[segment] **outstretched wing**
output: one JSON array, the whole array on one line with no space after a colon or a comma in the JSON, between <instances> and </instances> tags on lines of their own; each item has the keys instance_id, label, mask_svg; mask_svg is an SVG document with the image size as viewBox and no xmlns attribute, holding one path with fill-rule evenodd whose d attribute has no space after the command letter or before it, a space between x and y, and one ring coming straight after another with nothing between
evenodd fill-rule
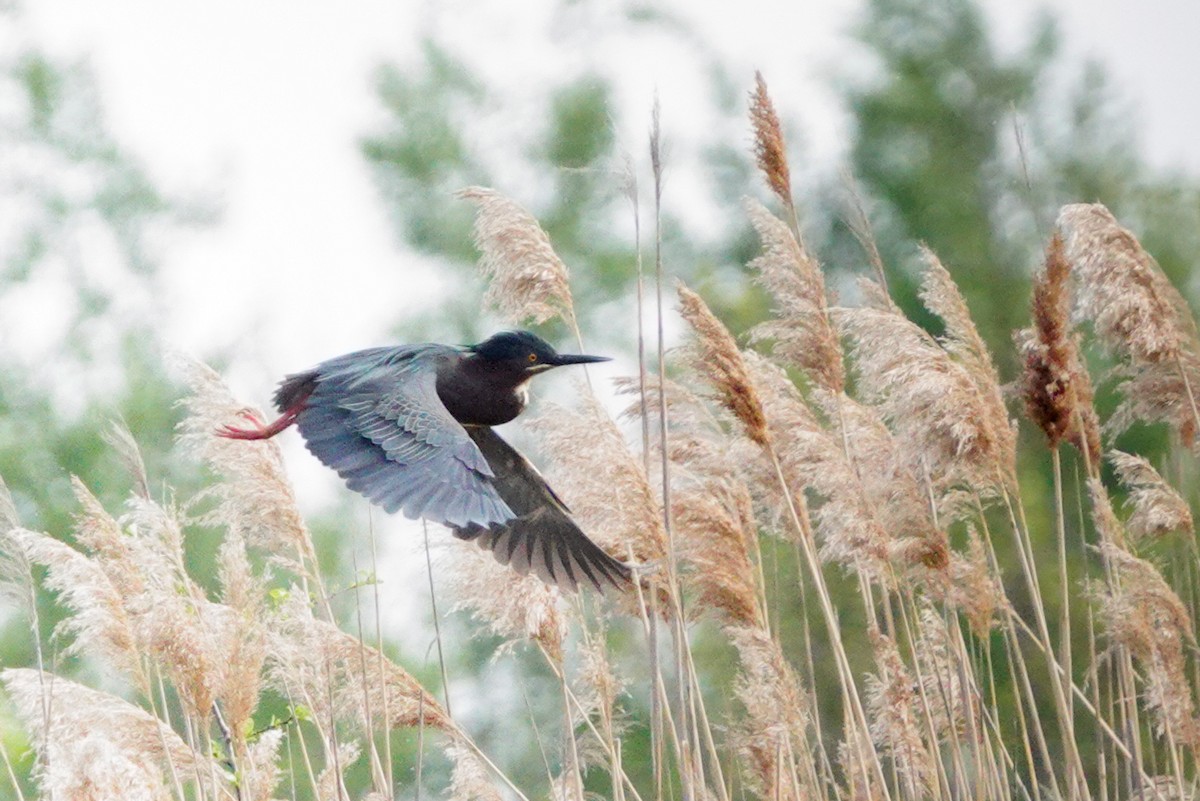
<instances>
[{"instance_id":1,"label":"outstretched wing","mask_svg":"<svg viewBox=\"0 0 1200 801\"><path fill-rule=\"evenodd\" d=\"M361 351L324 362L311 372L288 377L279 392L290 392L299 385L312 387L296 420L309 450L346 480L347 486L392 513L402 511L409 519L421 517L450 526L502 524L515 516L492 484L493 470L466 431L448 412L436 392L437 367L442 359L457 358L457 351L447 346L425 345Z\"/></svg>"},{"instance_id":2,"label":"outstretched wing","mask_svg":"<svg viewBox=\"0 0 1200 801\"><path fill-rule=\"evenodd\" d=\"M630 567L608 554L586 536L570 517L569 511L532 464L489 427L470 427L467 432L494 471L493 483L504 502L517 514L514 520L488 527L479 525L452 526L455 536L474 541L492 551L498 561L511 566L523 575L532 570L544 580L565 590L575 591L581 581L588 581L600 591L606 582L619 589L628 588L631 578Z\"/></svg>"}]
</instances>

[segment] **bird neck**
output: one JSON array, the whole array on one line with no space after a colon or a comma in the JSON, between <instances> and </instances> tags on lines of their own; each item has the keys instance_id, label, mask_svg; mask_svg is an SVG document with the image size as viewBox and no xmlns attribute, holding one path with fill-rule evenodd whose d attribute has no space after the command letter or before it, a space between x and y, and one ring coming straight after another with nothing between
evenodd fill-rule
<instances>
[{"instance_id":1,"label":"bird neck","mask_svg":"<svg viewBox=\"0 0 1200 801\"><path fill-rule=\"evenodd\" d=\"M525 408L528 398L527 383L529 378L528 374L515 373L504 365L486 361L473 355L467 355L462 358L446 364L438 370L437 389L440 399L455 420L465 425L495 426L509 422L517 417Z\"/></svg>"}]
</instances>

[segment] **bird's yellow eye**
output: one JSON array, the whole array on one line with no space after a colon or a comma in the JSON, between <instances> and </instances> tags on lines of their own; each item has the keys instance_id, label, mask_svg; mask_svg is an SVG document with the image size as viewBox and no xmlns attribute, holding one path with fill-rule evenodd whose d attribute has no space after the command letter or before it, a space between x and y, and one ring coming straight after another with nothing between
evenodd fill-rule
<instances>
[{"instance_id":1,"label":"bird's yellow eye","mask_svg":"<svg viewBox=\"0 0 1200 801\"><path fill-rule=\"evenodd\" d=\"M531 363L535 363L538 361L538 357L536 353L531 352L528 356L528 361Z\"/></svg>"}]
</instances>

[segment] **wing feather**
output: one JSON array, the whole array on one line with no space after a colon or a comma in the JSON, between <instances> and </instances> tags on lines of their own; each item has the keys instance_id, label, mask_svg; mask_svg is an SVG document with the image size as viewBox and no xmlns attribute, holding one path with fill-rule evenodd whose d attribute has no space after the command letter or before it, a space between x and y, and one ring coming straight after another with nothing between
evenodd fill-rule
<instances>
[{"instance_id":1,"label":"wing feather","mask_svg":"<svg viewBox=\"0 0 1200 801\"><path fill-rule=\"evenodd\" d=\"M456 358L459 351L445 346L425 345L362 351L333 359L302 375L313 389L296 421L310 451L344 478L350 489L359 492L391 513L401 511L410 518L422 517L452 526L500 524L515 516L492 484L493 470L466 431L448 412L436 392L437 367L442 360ZM296 383L295 376L284 380Z\"/></svg>"},{"instance_id":2,"label":"wing feather","mask_svg":"<svg viewBox=\"0 0 1200 801\"><path fill-rule=\"evenodd\" d=\"M459 538L476 541L480 546L491 550L496 559L523 574L532 570L548 582L573 592L583 578L600 590L605 581L618 589L627 589L631 580L631 568L607 553L586 536L570 516L568 511L535 468L491 428L468 428L468 434L491 465L495 475L494 483L500 495L516 515L512 520L489 527L476 525L451 528Z\"/></svg>"}]
</instances>

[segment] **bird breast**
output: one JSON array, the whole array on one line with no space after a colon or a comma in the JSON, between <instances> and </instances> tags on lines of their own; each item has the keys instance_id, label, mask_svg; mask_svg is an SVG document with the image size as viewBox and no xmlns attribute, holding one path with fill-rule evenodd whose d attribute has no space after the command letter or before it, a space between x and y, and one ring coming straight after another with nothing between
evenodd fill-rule
<instances>
[{"instance_id":1,"label":"bird breast","mask_svg":"<svg viewBox=\"0 0 1200 801\"><path fill-rule=\"evenodd\" d=\"M528 390L524 383L513 386L490 381L469 371L451 369L439 373L436 392L453 418L463 425L484 426L497 426L511 421L521 414L528 402Z\"/></svg>"}]
</instances>

